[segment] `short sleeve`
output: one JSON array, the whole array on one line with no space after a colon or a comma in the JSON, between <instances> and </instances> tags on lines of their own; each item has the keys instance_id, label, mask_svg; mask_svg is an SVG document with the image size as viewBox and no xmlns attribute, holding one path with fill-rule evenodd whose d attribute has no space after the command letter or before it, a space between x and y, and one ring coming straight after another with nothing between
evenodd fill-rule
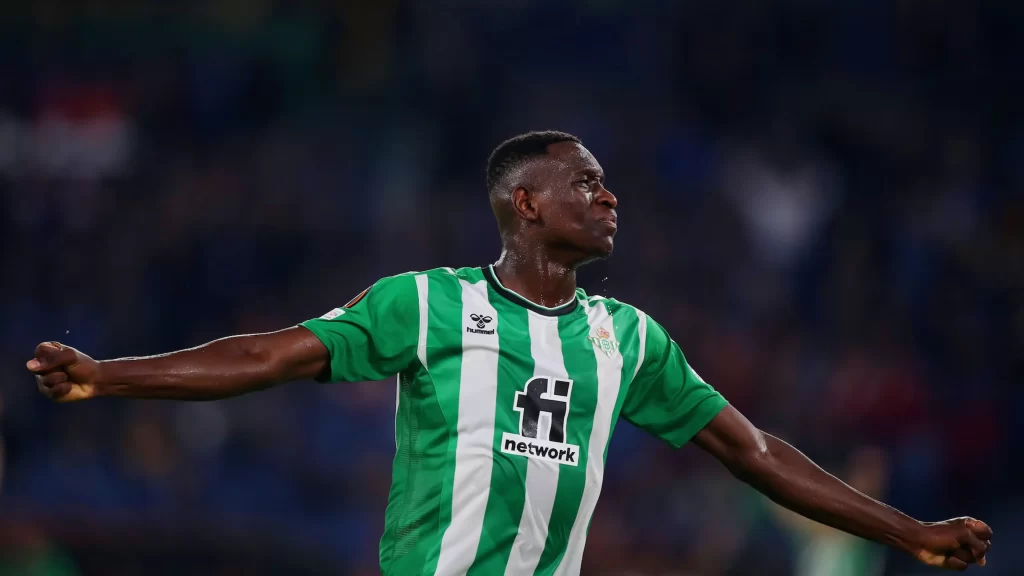
<instances>
[{"instance_id":1,"label":"short sleeve","mask_svg":"<svg viewBox=\"0 0 1024 576\"><path fill-rule=\"evenodd\" d=\"M628 421L675 447L681 447L709 423L727 404L723 396L706 383L690 366L677 344L671 339L666 330L647 316L646 321L646 341L643 362L631 384L623 404L621 414Z\"/></svg>"},{"instance_id":2,"label":"short sleeve","mask_svg":"<svg viewBox=\"0 0 1024 576\"><path fill-rule=\"evenodd\" d=\"M381 279L344 306L333 310L318 318L309 320L300 324L317 336L330 352L329 372L317 378L318 381L341 382L353 382L384 379L407 369L415 359L418 336L418 300L414 274L407 274Z\"/></svg>"}]
</instances>

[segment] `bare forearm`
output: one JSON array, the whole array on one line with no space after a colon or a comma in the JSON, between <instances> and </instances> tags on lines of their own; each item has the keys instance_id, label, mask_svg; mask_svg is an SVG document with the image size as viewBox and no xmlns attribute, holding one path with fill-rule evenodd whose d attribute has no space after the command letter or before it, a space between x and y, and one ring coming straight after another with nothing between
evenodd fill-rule
<instances>
[{"instance_id":1,"label":"bare forearm","mask_svg":"<svg viewBox=\"0 0 1024 576\"><path fill-rule=\"evenodd\" d=\"M98 395L189 400L202 400L224 398L268 386L274 383L267 370L258 350L249 349L244 342L244 337L233 337L212 342L196 348L153 356L101 361L97 389Z\"/></svg>"},{"instance_id":2,"label":"bare forearm","mask_svg":"<svg viewBox=\"0 0 1024 576\"><path fill-rule=\"evenodd\" d=\"M263 389L288 380L314 377L324 364L326 352L312 334L295 336L292 332L306 330L298 328L275 333L228 337L194 348L155 356L117 359L100 362L97 377L97 395L186 400L208 400L224 398Z\"/></svg>"},{"instance_id":3,"label":"bare forearm","mask_svg":"<svg viewBox=\"0 0 1024 576\"><path fill-rule=\"evenodd\" d=\"M991 528L982 522L966 517L931 523L921 523L855 490L823 470L790 445L757 429L734 407L730 405L722 409L694 438L694 442L724 464L739 478L750 484L779 504L801 515L852 534L902 549L926 564L943 568L963 570L972 562L984 564L992 535Z\"/></svg>"},{"instance_id":4,"label":"bare forearm","mask_svg":"<svg viewBox=\"0 0 1024 576\"><path fill-rule=\"evenodd\" d=\"M914 535L923 525L892 507L866 496L820 468L796 449L778 438L764 434L766 450L748 459L747 463L735 470L737 475L777 503L806 517L852 534L909 551L913 548Z\"/></svg>"}]
</instances>

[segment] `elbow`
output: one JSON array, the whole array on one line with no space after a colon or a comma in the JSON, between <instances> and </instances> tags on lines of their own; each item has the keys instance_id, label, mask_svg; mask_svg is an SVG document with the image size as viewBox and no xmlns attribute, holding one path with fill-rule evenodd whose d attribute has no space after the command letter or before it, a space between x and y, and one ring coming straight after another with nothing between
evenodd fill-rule
<instances>
[{"instance_id":1,"label":"elbow","mask_svg":"<svg viewBox=\"0 0 1024 576\"><path fill-rule=\"evenodd\" d=\"M258 381L270 381L274 379L274 375L282 369L283 360L274 353L273 347L260 338L251 336L235 337L235 353L241 365L247 368L241 371L250 373Z\"/></svg>"},{"instance_id":2,"label":"elbow","mask_svg":"<svg viewBox=\"0 0 1024 576\"><path fill-rule=\"evenodd\" d=\"M749 484L756 484L758 479L764 477L772 468L772 457L770 453L761 451L756 451L741 456L729 469L737 479Z\"/></svg>"},{"instance_id":3,"label":"elbow","mask_svg":"<svg viewBox=\"0 0 1024 576\"><path fill-rule=\"evenodd\" d=\"M238 340L238 353L249 363L263 367L267 367L273 364L273 356L271 348L263 343L259 338L249 337L240 337Z\"/></svg>"},{"instance_id":4,"label":"elbow","mask_svg":"<svg viewBox=\"0 0 1024 576\"><path fill-rule=\"evenodd\" d=\"M729 467L733 475L738 479L753 486L759 484L761 480L771 475L779 466L775 455L763 436L759 434L760 438L757 444L739 453Z\"/></svg>"}]
</instances>

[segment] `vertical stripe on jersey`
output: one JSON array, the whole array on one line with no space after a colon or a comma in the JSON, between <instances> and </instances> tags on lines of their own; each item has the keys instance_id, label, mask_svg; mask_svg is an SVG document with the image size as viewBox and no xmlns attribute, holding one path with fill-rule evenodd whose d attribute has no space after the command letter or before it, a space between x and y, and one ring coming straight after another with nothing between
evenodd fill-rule
<instances>
[{"instance_id":1,"label":"vertical stripe on jersey","mask_svg":"<svg viewBox=\"0 0 1024 576\"><path fill-rule=\"evenodd\" d=\"M424 368L428 368L427 359L428 308L428 294L429 280L426 275L420 274L415 277L419 308L419 327L417 349L417 356L421 364Z\"/></svg>"},{"instance_id":2,"label":"vertical stripe on jersey","mask_svg":"<svg viewBox=\"0 0 1024 576\"><path fill-rule=\"evenodd\" d=\"M596 377L598 370L595 348L589 338L592 331L591 324L575 314L559 317L559 334L561 339L564 362L567 372L576 378L573 384L569 421L566 428L566 442L580 447L579 461L575 470L560 473L555 501L544 550L536 571L537 575L551 575L559 564L570 540L573 524L576 518L587 481L591 474L588 465L588 447L590 443L595 411L598 403L599 383Z\"/></svg>"},{"instance_id":3,"label":"vertical stripe on jersey","mask_svg":"<svg viewBox=\"0 0 1024 576\"><path fill-rule=\"evenodd\" d=\"M576 517L571 529L567 547L555 575L574 576L580 573L587 529L598 499L603 479L604 457L612 425L612 419L618 398L622 376L623 358L618 352L610 357L593 346L593 353L597 361L598 398L593 417L593 425L587 449L586 481ZM616 339L616 330L604 303L599 301L587 308L588 322L592 334L602 327L611 332L611 338Z\"/></svg>"},{"instance_id":4,"label":"vertical stripe on jersey","mask_svg":"<svg viewBox=\"0 0 1024 576\"><path fill-rule=\"evenodd\" d=\"M427 347L428 319L428 278L424 273L415 276L418 303L419 325L417 348L417 356L423 370L427 370L428 365L426 353ZM403 375L397 375L396 390L395 417L395 441L397 450L399 441L398 434L400 400Z\"/></svg>"},{"instance_id":5,"label":"vertical stripe on jersey","mask_svg":"<svg viewBox=\"0 0 1024 576\"><path fill-rule=\"evenodd\" d=\"M427 468L430 473L442 475L435 483L440 485L440 495L434 493L432 502L438 516L435 523L429 514L412 518L407 523L418 521L429 527L430 537L419 544L430 548L410 556L410 563L396 566L384 573L408 573L418 558L423 565L415 567L416 572L431 574L436 568L440 551L440 538L450 524L452 508L452 490L455 474L457 438L453 424L458 417L459 389L458 384L461 380L462 364L460 356L443 354L447 350L461 349L464 330L461 287L456 278L439 274L427 274L428 324L424 353L430 373L420 395L422 409L435 405L442 415L436 427L436 436L428 439L432 444L424 442L417 444L421 454L426 453L429 446L432 452L444 453L443 461L423 458L418 464L420 469ZM424 436L429 432L423 429L419 435Z\"/></svg>"},{"instance_id":6,"label":"vertical stripe on jersey","mask_svg":"<svg viewBox=\"0 0 1024 576\"><path fill-rule=\"evenodd\" d=\"M622 383L614 411L609 433L609 439L613 435L623 403L630 387L643 362L645 356L647 317L642 311L631 307L620 306L621 312L614 316L615 332L629 337L628 343L620 344L620 351L623 360L622 375ZM607 453L610 442L606 445L604 457L607 463ZM628 313L629 310L634 310L635 314ZM637 339L633 341L634 334Z\"/></svg>"},{"instance_id":7,"label":"vertical stripe on jersey","mask_svg":"<svg viewBox=\"0 0 1024 576\"><path fill-rule=\"evenodd\" d=\"M495 576L503 573L517 535L526 497L525 482L527 471L527 459L520 456L495 453L493 459L490 491L497 497L489 499L477 556L469 572L469 576ZM519 416L513 409L516 395L535 372L531 347L528 314L526 309L507 302L491 288L489 294L499 310L500 323L497 329L498 342L502 353L498 363L498 386L496 402L493 446L499 446L504 432L519 433Z\"/></svg>"},{"instance_id":8,"label":"vertical stripe on jersey","mask_svg":"<svg viewBox=\"0 0 1024 576\"><path fill-rule=\"evenodd\" d=\"M622 406L634 379L640 368L645 354L646 340L646 316L641 312L631 307L620 305L614 317L615 332L622 335L626 342L620 344L619 349L622 359L622 378L618 398L615 404L608 436L609 440L606 444L603 457L606 464L611 440L618 422ZM634 310L636 314L629 313Z\"/></svg>"},{"instance_id":9,"label":"vertical stripe on jersey","mask_svg":"<svg viewBox=\"0 0 1024 576\"><path fill-rule=\"evenodd\" d=\"M505 572L505 576L515 576L534 573L543 553L559 481L559 472L561 464L527 457L525 506L518 527L518 532L509 557ZM558 319L529 312L528 316L531 354L535 363L534 376L542 376L567 379L568 375L563 359L562 344L559 336ZM538 426L538 437L546 440L550 427L550 414L543 413L547 420L542 419ZM565 426L570 432L577 423L570 412L566 419ZM571 407L573 391L570 386L569 399Z\"/></svg>"},{"instance_id":10,"label":"vertical stripe on jersey","mask_svg":"<svg viewBox=\"0 0 1024 576\"><path fill-rule=\"evenodd\" d=\"M647 321L646 314L640 310L636 308L637 322L637 335L638 339L637 350L638 350L636 363L632 376L634 379L642 365L645 357Z\"/></svg>"},{"instance_id":11,"label":"vertical stripe on jersey","mask_svg":"<svg viewBox=\"0 0 1024 576\"><path fill-rule=\"evenodd\" d=\"M447 576L466 573L475 558L481 534L490 489L498 366L498 343L494 335L471 333L462 328L462 357L458 401L457 437L450 523L443 535L435 574ZM482 280L473 284L459 279L462 290L462 321L468 321L470 312L493 317L493 328L497 329L500 322L496 311L488 300L488 284Z\"/></svg>"}]
</instances>

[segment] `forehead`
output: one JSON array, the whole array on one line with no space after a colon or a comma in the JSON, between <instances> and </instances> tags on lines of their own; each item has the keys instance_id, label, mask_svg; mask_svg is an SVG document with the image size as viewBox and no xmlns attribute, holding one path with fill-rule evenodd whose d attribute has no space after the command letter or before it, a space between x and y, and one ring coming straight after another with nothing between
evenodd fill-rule
<instances>
[{"instance_id":1,"label":"forehead","mask_svg":"<svg viewBox=\"0 0 1024 576\"><path fill-rule=\"evenodd\" d=\"M593 155L583 146L575 142L567 141L554 144L548 146L548 154L544 163L548 175L555 176L560 174L582 172L592 172L603 173L601 166Z\"/></svg>"}]
</instances>

